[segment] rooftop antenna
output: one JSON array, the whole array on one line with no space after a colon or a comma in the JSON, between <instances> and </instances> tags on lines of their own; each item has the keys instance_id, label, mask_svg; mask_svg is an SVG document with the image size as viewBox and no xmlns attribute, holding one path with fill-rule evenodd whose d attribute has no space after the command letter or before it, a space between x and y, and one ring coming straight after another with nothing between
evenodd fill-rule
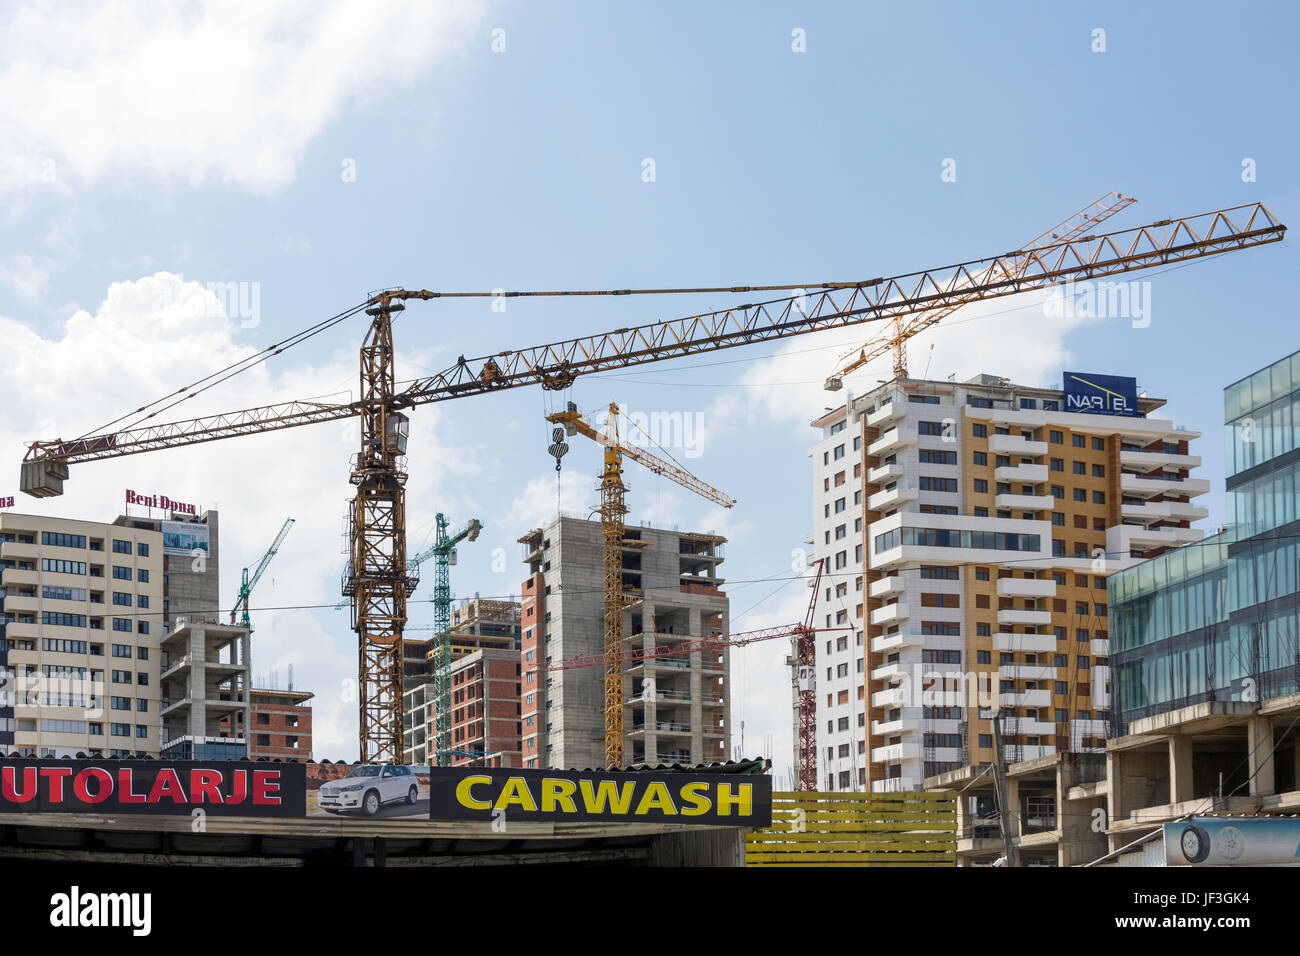
<instances>
[{"instance_id":1,"label":"rooftop antenna","mask_svg":"<svg viewBox=\"0 0 1300 956\"><path fill-rule=\"evenodd\" d=\"M288 685L287 689L291 691L293 690L293 684L294 680L293 675L293 665L291 662L288 666Z\"/></svg>"}]
</instances>

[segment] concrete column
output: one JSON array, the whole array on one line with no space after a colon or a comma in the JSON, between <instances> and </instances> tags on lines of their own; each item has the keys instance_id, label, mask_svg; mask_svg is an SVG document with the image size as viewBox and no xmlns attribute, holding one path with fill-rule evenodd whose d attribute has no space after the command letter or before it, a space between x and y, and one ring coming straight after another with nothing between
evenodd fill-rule
<instances>
[{"instance_id":1,"label":"concrete column","mask_svg":"<svg viewBox=\"0 0 1300 956\"><path fill-rule=\"evenodd\" d=\"M1193 786L1192 737L1184 735L1179 735L1170 738L1168 742L1169 760L1170 802L1175 804L1194 799Z\"/></svg>"},{"instance_id":2,"label":"concrete column","mask_svg":"<svg viewBox=\"0 0 1300 956\"><path fill-rule=\"evenodd\" d=\"M1106 754L1108 787L1107 791L1107 811L1108 821L1112 823L1127 816L1128 812L1123 800L1123 788L1121 784L1122 762L1122 752L1112 751Z\"/></svg>"},{"instance_id":3,"label":"concrete column","mask_svg":"<svg viewBox=\"0 0 1300 956\"><path fill-rule=\"evenodd\" d=\"M1271 795L1276 792L1273 732L1271 719L1266 717L1251 717L1247 725L1248 769L1250 774L1249 791L1251 796Z\"/></svg>"},{"instance_id":4,"label":"concrete column","mask_svg":"<svg viewBox=\"0 0 1300 956\"><path fill-rule=\"evenodd\" d=\"M1019 837L1023 835L1023 829L1024 809L1020 795L1019 786L1019 780L1008 776L1006 783L1008 824L1012 837Z\"/></svg>"}]
</instances>

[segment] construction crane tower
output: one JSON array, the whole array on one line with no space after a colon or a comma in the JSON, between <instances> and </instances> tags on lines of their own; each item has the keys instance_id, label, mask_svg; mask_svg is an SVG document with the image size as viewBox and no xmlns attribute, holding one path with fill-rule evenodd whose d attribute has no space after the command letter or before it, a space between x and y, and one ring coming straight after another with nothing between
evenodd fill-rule
<instances>
[{"instance_id":1,"label":"construction crane tower","mask_svg":"<svg viewBox=\"0 0 1300 956\"><path fill-rule=\"evenodd\" d=\"M271 545L260 560L251 577L247 567L243 568L241 584L238 596L230 614L231 625L238 623L252 632L249 610L249 601L253 590L271 563L295 521L291 516L284 523Z\"/></svg>"},{"instance_id":2,"label":"construction crane tower","mask_svg":"<svg viewBox=\"0 0 1300 956\"><path fill-rule=\"evenodd\" d=\"M453 535L448 533L449 523L444 514L438 513L436 517L436 538L431 550L435 563L435 583L433 595L434 619L434 639L428 657L432 672L435 708L435 758L437 766L449 766L453 753L451 743L451 695L450 691L452 655L450 639L451 611L450 567L458 562L456 545L463 540L476 541L483 526L479 518L471 519L465 527Z\"/></svg>"}]
</instances>

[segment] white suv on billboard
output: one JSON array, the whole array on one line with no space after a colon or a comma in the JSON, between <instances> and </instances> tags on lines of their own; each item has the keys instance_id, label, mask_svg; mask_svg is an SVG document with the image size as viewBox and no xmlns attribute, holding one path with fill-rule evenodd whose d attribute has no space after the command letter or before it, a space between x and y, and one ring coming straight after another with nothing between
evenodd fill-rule
<instances>
[{"instance_id":1,"label":"white suv on billboard","mask_svg":"<svg viewBox=\"0 0 1300 956\"><path fill-rule=\"evenodd\" d=\"M410 767L397 765L358 765L345 777L323 783L318 792L318 806L330 813L360 809L368 816L376 815L382 805L397 802L414 805L418 798L418 781Z\"/></svg>"}]
</instances>

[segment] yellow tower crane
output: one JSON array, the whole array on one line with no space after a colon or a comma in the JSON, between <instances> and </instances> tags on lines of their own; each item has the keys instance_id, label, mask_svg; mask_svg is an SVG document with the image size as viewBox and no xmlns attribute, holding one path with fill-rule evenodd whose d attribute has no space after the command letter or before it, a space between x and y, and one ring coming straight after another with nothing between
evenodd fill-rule
<instances>
[{"instance_id":1,"label":"yellow tower crane","mask_svg":"<svg viewBox=\"0 0 1300 956\"><path fill-rule=\"evenodd\" d=\"M619 406L611 401L603 431L586 419L570 401L566 410L546 415L547 422L563 426L567 435L580 434L604 446L604 459L599 488L601 495L599 510L603 548L604 749L606 768L620 768L624 765L623 612L627 605L623 585L622 551L625 534L626 488L622 479L622 460L624 456L708 500L730 510L736 500L699 479L679 464L621 440L618 427ZM558 441L550 447L558 463L567 447Z\"/></svg>"}]
</instances>

